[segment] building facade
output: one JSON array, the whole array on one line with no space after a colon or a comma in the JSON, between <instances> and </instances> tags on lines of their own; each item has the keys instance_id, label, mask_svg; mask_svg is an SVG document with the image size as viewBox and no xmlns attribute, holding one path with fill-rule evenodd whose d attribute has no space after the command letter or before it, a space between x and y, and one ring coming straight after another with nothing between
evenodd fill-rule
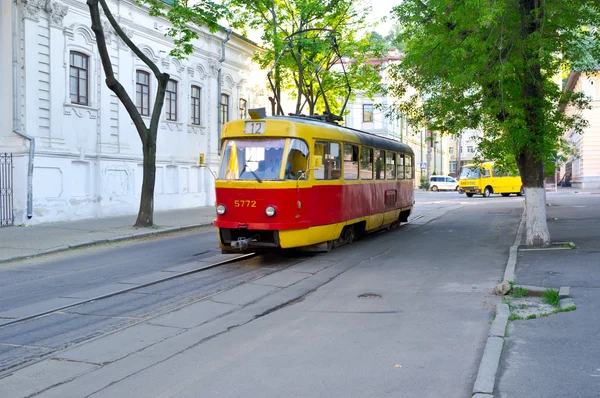
<instances>
[{"instance_id":1,"label":"building facade","mask_svg":"<svg viewBox=\"0 0 600 398\"><path fill-rule=\"evenodd\" d=\"M450 136L448 150L450 158L449 169L449 174L455 178L459 178L461 168L466 165L473 162L474 157L478 154L478 141L484 134L478 130L465 130L462 134Z\"/></svg>"},{"instance_id":2,"label":"building facade","mask_svg":"<svg viewBox=\"0 0 600 398\"><path fill-rule=\"evenodd\" d=\"M588 121L589 125L581 135L570 131L565 132L564 138L571 142L576 151L576 155L569 156L567 162L561 166L561 175L570 180L572 186L581 189L600 189L600 91L598 87L600 73L592 74L581 73L574 90L576 92L583 92L590 100L591 109L580 111L582 117ZM574 112L574 109L567 109L567 112Z\"/></svg>"},{"instance_id":3,"label":"building facade","mask_svg":"<svg viewBox=\"0 0 600 398\"><path fill-rule=\"evenodd\" d=\"M6 0L0 7L0 40L3 56L0 60L0 153L11 153L13 164L13 211L15 224L30 224L138 213L142 178L142 150L140 138L127 112L114 94L107 88L85 0ZM214 203L214 182L210 172L199 166L199 155L204 155L206 165L216 172L219 161L218 125L219 115L223 121L246 117L247 109L263 103L259 95L264 79L251 60L258 46L236 34L228 35L224 29L213 34L199 27L200 40L194 42L194 52L185 61L170 57L172 40L164 36L169 26L165 20L151 17L132 0L109 0L109 7L127 35L160 69L171 76L168 86L158 132L155 201L155 211L209 205ZM150 68L137 57L114 32L108 21L104 20L103 25L115 75L135 102L148 126L157 86Z\"/></svg>"},{"instance_id":4,"label":"building facade","mask_svg":"<svg viewBox=\"0 0 600 398\"><path fill-rule=\"evenodd\" d=\"M348 102L346 110L348 112L344 119L345 126L357 129L409 144L415 155L415 177L417 184L424 177L435 174L448 175L450 162L449 149L449 137L435 132L428 131L423 128L417 129L408 124L404 117L394 118L387 116L387 110L394 104L394 99L388 95L377 95L371 99L358 92L352 101ZM399 62L402 55L398 50L391 50L385 59L374 59L370 62L382 65L383 85L388 84L385 66L390 63Z\"/></svg>"}]
</instances>

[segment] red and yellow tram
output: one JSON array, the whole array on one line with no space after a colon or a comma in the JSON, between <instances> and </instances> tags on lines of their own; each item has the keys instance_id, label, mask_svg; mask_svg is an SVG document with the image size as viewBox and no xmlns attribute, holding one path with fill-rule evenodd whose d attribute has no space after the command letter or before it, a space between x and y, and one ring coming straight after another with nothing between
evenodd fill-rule
<instances>
[{"instance_id":1,"label":"red and yellow tram","mask_svg":"<svg viewBox=\"0 0 600 398\"><path fill-rule=\"evenodd\" d=\"M249 252L282 248L297 248L329 250L337 243L349 243L361 234L407 221L413 206L414 155L409 146L395 141L308 117L290 116L234 121L224 125L222 136L222 161L216 184L217 216L214 225L218 227L220 243L223 252Z\"/></svg>"}]
</instances>

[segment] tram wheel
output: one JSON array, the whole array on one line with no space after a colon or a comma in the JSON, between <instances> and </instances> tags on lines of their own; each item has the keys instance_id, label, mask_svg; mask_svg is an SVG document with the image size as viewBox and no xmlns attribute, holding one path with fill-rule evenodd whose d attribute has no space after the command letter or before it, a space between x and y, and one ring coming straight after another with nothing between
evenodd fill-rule
<instances>
[{"instance_id":1,"label":"tram wheel","mask_svg":"<svg viewBox=\"0 0 600 398\"><path fill-rule=\"evenodd\" d=\"M344 239L348 244L353 242L354 241L356 237L355 230L353 225L349 225L351 226L346 226L346 230L344 235Z\"/></svg>"}]
</instances>

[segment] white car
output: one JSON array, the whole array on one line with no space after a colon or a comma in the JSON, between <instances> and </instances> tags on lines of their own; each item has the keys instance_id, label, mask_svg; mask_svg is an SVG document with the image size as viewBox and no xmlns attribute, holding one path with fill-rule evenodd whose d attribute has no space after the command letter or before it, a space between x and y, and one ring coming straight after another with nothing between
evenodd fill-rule
<instances>
[{"instance_id":1,"label":"white car","mask_svg":"<svg viewBox=\"0 0 600 398\"><path fill-rule=\"evenodd\" d=\"M451 177L447 176L434 176L429 177L430 190L433 191L446 190L450 190L457 191L459 187L459 182L455 179Z\"/></svg>"}]
</instances>

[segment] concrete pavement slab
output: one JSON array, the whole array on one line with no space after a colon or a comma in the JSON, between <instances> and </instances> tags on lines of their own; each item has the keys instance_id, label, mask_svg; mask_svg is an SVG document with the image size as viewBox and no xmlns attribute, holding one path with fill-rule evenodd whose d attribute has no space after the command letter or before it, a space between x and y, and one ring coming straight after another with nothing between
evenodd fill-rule
<instances>
[{"instance_id":1,"label":"concrete pavement slab","mask_svg":"<svg viewBox=\"0 0 600 398\"><path fill-rule=\"evenodd\" d=\"M333 265L335 262L331 261L319 260L315 259L315 260L303 262L299 264L293 266L288 269L292 272L309 273L314 274L320 271Z\"/></svg>"},{"instance_id":2,"label":"concrete pavement slab","mask_svg":"<svg viewBox=\"0 0 600 398\"><path fill-rule=\"evenodd\" d=\"M126 285L142 285L160 280L166 278L171 277L177 273L166 271L157 271L132 278L121 280L116 283Z\"/></svg>"},{"instance_id":3,"label":"concrete pavement slab","mask_svg":"<svg viewBox=\"0 0 600 398\"><path fill-rule=\"evenodd\" d=\"M32 395L56 385L66 382L97 368L95 365L84 363L78 363L63 361L42 361L0 380L0 396L13 398L28 397Z\"/></svg>"},{"instance_id":4,"label":"concrete pavement slab","mask_svg":"<svg viewBox=\"0 0 600 398\"><path fill-rule=\"evenodd\" d=\"M229 304L246 305L272 293L279 289L278 287L265 286L248 283L219 294L212 296L211 299L216 302Z\"/></svg>"},{"instance_id":5,"label":"concrete pavement slab","mask_svg":"<svg viewBox=\"0 0 600 398\"><path fill-rule=\"evenodd\" d=\"M5 369L13 364L12 358L20 358L23 363L31 361L51 352L52 349L44 347L13 345L8 345L0 343L0 369Z\"/></svg>"},{"instance_id":6,"label":"concrete pavement slab","mask_svg":"<svg viewBox=\"0 0 600 398\"><path fill-rule=\"evenodd\" d=\"M148 324L138 324L116 333L105 336L95 340L57 354L55 358L59 360L64 360L90 363L100 365L118 360L120 358L143 349L182 332L183 329L165 326L161 326Z\"/></svg>"},{"instance_id":7,"label":"concrete pavement slab","mask_svg":"<svg viewBox=\"0 0 600 398\"><path fill-rule=\"evenodd\" d=\"M230 312L238 308L238 305L219 303L211 301L203 301L195 303L153 319L147 323L156 325L167 326L187 329L196 327L206 322Z\"/></svg>"},{"instance_id":8,"label":"concrete pavement slab","mask_svg":"<svg viewBox=\"0 0 600 398\"><path fill-rule=\"evenodd\" d=\"M61 307L76 303L76 302L81 301L75 298L56 298L54 299L48 300L41 302L36 303L13 309L6 311L0 312L0 317L5 318L22 318L45 312Z\"/></svg>"},{"instance_id":9,"label":"concrete pavement slab","mask_svg":"<svg viewBox=\"0 0 600 398\"><path fill-rule=\"evenodd\" d=\"M297 272L293 272L287 269L282 271L276 272L259 279L252 282L254 284L271 286L280 287L287 287L293 284L310 276L308 273L304 274Z\"/></svg>"},{"instance_id":10,"label":"concrete pavement slab","mask_svg":"<svg viewBox=\"0 0 600 398\"><path fill-rule=\"evenodd\" d=\"M125 287L121 284L110 284L102 286L82 291L72 293L68 293L63 296L65 298L72 298L81 299L81 300L94 298L117 292L122 290L127 287Z\"/></svg>"}]
</instances>

